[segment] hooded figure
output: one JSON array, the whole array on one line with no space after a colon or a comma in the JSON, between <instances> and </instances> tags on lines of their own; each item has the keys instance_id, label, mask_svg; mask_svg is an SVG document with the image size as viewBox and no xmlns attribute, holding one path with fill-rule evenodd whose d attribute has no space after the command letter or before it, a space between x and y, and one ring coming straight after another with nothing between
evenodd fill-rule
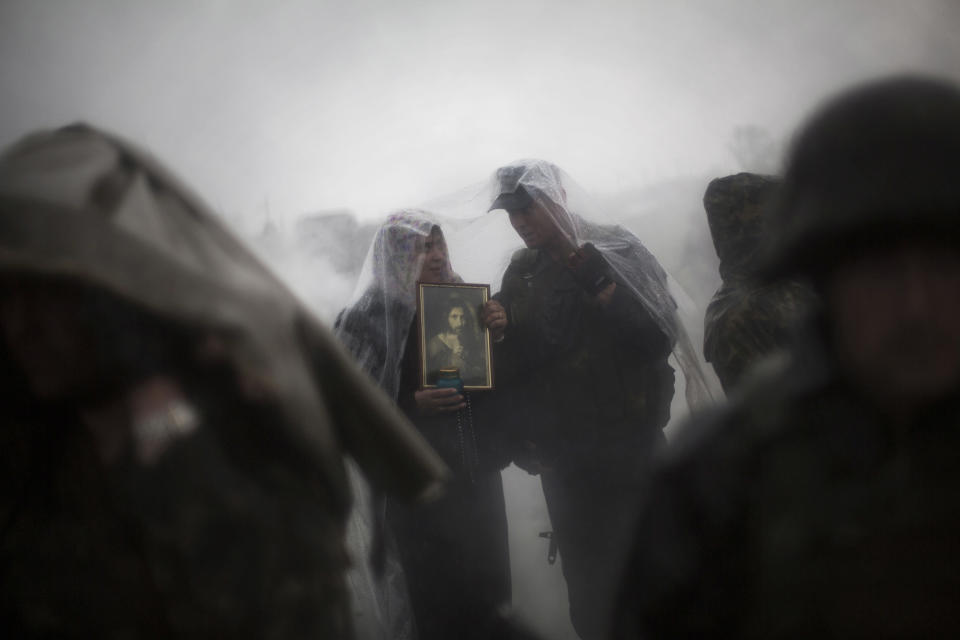
<instances>
[{"instance_id":1,"label":"hooded figure","mask_svg":"<svg viewBox=\"0 0 960 640\"><path fill-rule=\"evenodd\" d=\"M720 273L723 283L710 302L704 320L704 353L706 360L712 364L726 392L730 393L750 366L775 351L786 347L791 340L802 315L812 305L812 293L807 285L795 279L766 282L759 275L760 258L766 237L766 222L770 202L779 184L777 177L741 173L712 180L705 191L703 202L717 254L720 259Z\"/></svg>"},{"instance_id":2,"label":"hooded figure","mask_svg":"<svg viewBox=\"0 0 960 640\"><path fill-rule=\"evenodd\" d=\"M417 636L422 640L457 638L493 638L508 633L500 617L502 608L510 604L510 576L505 507L500 471L505 464L499 445L499 422L490 410L489 397L477 392L458 393L456 389L420 389L417 325L417 283L453 283L462 281L452 269L440 225L431 214L416 209L392 213L376 234L360 277L353 303L337 318L337 334L366 370L396 402L454 472L446 494L433 504L412 508L387 500L385 521L394 540L416 622ZM374 600L380 601L388 638L406 637L409 632L397 612L404 596L397 588L398 569L390 570L389 563L384 585L378 588L367 578ZM360 533L369 526L360 522Z\"/></svg>"},{"instance_id":3,"label":"hooded figure","mask_svg":"<svg viewBox=\"0 0 960 640\"><path fill-rule=\"evenodd\" d=\"M666 360L673 352L685 373L688 398L706 400L710 394L687 335L677 317L677 306L668 290L668 277L655 258L632 233L618 226L599 225L583 218L584 199L574 183L555 165L539 160L523 160L501 168L494 174L491 210L504 209L527 248L515 252L496 297L508 317L505 333L494 354L498 384L518 443L514 461L529 471L539 472L568 588L571 620L579 635L586 640L605 637L611 601L649 457L664 440L662 430L669 420L675 375Z\"/></svg>"},{"instance_id":4,"label":"hooded figure","mask_svg":"<svg viewBox=\"0 0 960 640\"><path fill-rule=\"evenodd\" d=\"M350 453L373 486L413 501L437 492L446 469L424 442L303 306L219 221L186 187L137 147L92 128L80 125L29 135L0 157L0 374L4 388L0 554L0 619L12 635L276 637L352 638L345 584L344 526L351 499L343 458Z\"/></svg>"}]
</instances>

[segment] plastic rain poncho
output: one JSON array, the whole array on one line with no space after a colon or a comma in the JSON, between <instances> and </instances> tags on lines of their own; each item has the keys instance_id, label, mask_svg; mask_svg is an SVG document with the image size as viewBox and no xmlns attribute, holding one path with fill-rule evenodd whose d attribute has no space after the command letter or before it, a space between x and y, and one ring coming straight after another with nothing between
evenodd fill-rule
<instances>
[{"instance_id":1,"label":"plastic rain poncho","mask_svg":"<svg viewBox=\"0 0 960 640\"><path fill-rule=\"evenodd\" d=\"M614 272L618 286L626 286L641 303L674 346L673 354L684 375L686 400L692 411L706 406L722 395L715 377L702 361L692 344L679 313L676 300L686 298L654 257L634 234L619 225L600 225L586 218L590 215L589 198L559 167L542 160L528 159L514 162L498 169L491 179L488 194L491 210L518 208L525 209L535 201L544 209L569 246L570 253L587 243L592 243L601 253Z\"/></svg>"},{"instance_id":2,"label":"plastic rain poncho","mask_svg":"<svg viewBox=\"0 0 960 640\"><path fill-rule=\"evenodd\" d=\"M392 213L376 234L361 271L354 295L339 321L337 334L359 363L391 398L396 399L400 380L400 366L410 328L416 314L417 284L425 256L423 247L433 228L440 225L433 215L421 210L410 209ZM446 282L459 282L460 278L454 273L447 258L442 279Z\"/></svg>"},{"instance_id":3,"label":"plastic rain poncho","mask_svg":"<svg viewBox=\"0 0 960 640\"><path fill-rule=\"evenodd\" d=\"M361 271L354 294L348 306L338 317L336 334L361 366L392 399L396 400L400 383L402 359L416 314L417 284L425 258L424 245L439 221L423 210L404 210L392 213L377 231ZM376 538L383 535L384 502L374 497L360 476L353 475L353 481L357 501L349 522L348 542L359 564L349 576L350 585L357 598L356 620L360 637L381 640L402 640L415 637L413 618L402 567L392 550L388 549L381 575L363 560L376 553ZM459 282L447 259L444 264L442 282Z\"/></svg>"}]
</instances>

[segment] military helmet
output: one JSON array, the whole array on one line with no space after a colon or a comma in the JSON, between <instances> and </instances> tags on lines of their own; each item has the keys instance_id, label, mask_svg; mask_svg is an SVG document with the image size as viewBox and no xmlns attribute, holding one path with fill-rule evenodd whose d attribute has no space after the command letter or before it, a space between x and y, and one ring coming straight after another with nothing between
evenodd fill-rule
<instances>
[{"instance_id":1,"label":"military helmet","mask_svg":"<svg viewBox=\"0 0 960 640\"><path fill-rule=\"evenodd\" d=\"M960 247L960 90L954 85L938 79L904 76L876 81L843 94L829 102L799 131L788 158L783 187L771 212L772 247L767 259L768 275L822 273L849 251L852 243L880 242L909 235L957 239Z\"/></svg>"}]
</instances>

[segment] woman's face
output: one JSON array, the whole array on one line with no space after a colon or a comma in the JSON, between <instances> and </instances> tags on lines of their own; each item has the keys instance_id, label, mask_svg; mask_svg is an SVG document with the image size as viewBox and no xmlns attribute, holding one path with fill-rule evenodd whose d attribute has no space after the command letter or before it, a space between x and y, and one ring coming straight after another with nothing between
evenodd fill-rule
<instances>
[{"instance_id":1,"label":"woman's face","mask_svg":"<svg viewBox=\"0 0 960 640\"><path fill-rule=\"evenodd\" d=\"M426 283L439 283L444 281L446 276L447 250L443 235L436 226L425 240L423 247L424 256L419 281Z\"/></svg>"}]
</instances>

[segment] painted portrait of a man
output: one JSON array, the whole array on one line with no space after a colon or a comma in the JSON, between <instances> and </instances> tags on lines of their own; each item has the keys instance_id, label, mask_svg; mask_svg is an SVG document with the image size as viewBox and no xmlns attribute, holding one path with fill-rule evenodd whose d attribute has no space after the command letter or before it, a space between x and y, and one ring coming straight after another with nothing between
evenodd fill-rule
<instances>
[{"instance_id":1,"label":"painted portrait of a man","mask_svg":"<svg viewBox=\"0 0 960 640\"><path fill-rule=\"evenodd\" d=\"M465 388L489 388L492 384L489 351L489 337L479 321L478 314L480 307L488 298L488 287L484 285L421 285L420 295L421 319L421 335L423 376L422 381L424 386L435 386L440 369L457 369Z\"/></svg>"}]
</instances>

